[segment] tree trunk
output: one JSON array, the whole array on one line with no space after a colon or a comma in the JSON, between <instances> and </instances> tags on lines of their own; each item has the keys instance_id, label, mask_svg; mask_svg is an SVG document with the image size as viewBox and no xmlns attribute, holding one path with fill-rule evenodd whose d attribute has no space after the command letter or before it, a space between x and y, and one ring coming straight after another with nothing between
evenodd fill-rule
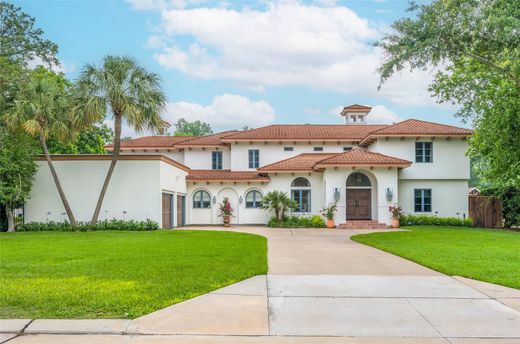
<instances>
[{"instance_id":1,"label":"tree trunk","mask_svg":"<svg viewBox=\"0 0 520 344\"><path fill-rule=\"evenodd\" d=\"M108 171L101 191L99 196L93 216L91 220L91 225L96 225L97 223L102 204L110 181L118 159L120 152L120 141L122 121L121 115L115 112L114 117L114 143L112 155L112 160Z\"/></svg>"},{"instance_id":2,"label":"tree trunk","mask_svg":"<svg viewBox=\"0 0 520 344\"><path fill-rule=\"evenodd\" d=\"M7 232L14 232L15 230L15 224L14 219L13 210L10 203L9 202L5 204L5 209L8 222L8 228Z\"/></svg>"},{"instance_id":3,"label":"tree trunk","mask_svg":"<svg viewBox=\"0 0 520 344\"><path fill-rule=\"evenodd\" d=\"M70 223L75 226L76 224L76 220L63 190L60 182L54 167L49 153L44 135L40 133L40 141L42 145L47 162L59 194L64 207L68 217Z\"/></svg>"}]
</instances>

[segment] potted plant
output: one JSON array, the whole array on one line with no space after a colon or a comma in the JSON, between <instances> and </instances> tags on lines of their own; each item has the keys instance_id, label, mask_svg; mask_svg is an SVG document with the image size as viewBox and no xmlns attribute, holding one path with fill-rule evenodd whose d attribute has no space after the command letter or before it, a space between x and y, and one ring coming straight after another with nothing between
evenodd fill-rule
<instances>
[{"instance_id":1,"label":"potted plant","mask_svg":"<svg viewBox=\"0 0 520 344\"><path fill-rule=\"evenodd\" d=\"M330 203L327 207L323 208L321 212L323 216L325 216L327 219L327 228L331 229L334 228L335 228L334 219L334 213L336 212L337 208L337 203Z\"/></svg>"},{"instance_id":2,"label":"potted plant","mask_svg":"<svg viewBox=\"0 0 520 344\"><path fill-rule=\"evenodd\" d=\"M389 207L389 210L392 214L392 228L399 228L400 224L400 220L403 216L404 214L402 210L402 207L396 204L394 205Z\"/></svg>"},{"instance_id":3,"label":"potted plant","mask_svg":"<svg viewBox=\"0 0 520 344\"><path fill-rule=\"evenodd\" d=\"M219 215L217 216L221 216L223 217L223 221L224 227L229 227L230 225L230 218L232 217L233 209L230 202L228 197L224 197L222 201L222 202L219 203Z\"/></svg>"}]
</instances>

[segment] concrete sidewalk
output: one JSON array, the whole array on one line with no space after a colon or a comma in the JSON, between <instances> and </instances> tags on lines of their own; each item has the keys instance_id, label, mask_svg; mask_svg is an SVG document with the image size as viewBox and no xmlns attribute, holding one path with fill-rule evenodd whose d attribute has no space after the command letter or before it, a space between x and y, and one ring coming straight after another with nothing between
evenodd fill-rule
<instances>
[{"instance_id":1,"label":"concrete sidewalk","mask_svg":"<svg viewBox=\"0 0 520 344\"><path fill-rule=\"evenodd\" d=\"M231 229L267 236L268 240L269 275L255 277L158 311L134 320L16 320L0 322L0 338L14 344L33 343L140 343L205 343L450 343L454 344L501 343L520 344L520 290L512 289L459 277L446 276L401 258L353 242L349 238L355 231L333 230L275 230L263 228L239 227Z\"/></svg>"}]
</instances>

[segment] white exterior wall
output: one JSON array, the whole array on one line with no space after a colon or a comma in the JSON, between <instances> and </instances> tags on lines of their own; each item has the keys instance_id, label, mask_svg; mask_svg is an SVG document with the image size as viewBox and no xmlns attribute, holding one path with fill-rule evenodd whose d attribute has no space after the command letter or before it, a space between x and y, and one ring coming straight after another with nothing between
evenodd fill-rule
<instances>
[{"instance_id":1,"label":"white exterior wall","mask_svg":"<svg viewBox=\"0 0 520 344\"><path fill-rule=\"evenodd\" d=\"M346 194L348 191L346 187L346 180L351 173L358 172L364 173L370 178L372 185L372 220L376 220L381 223L391 224L391 216L387 208L397 202L399 194L398 181L398 170L395 168L389 169L381 167L370 170L361 168L356 170L348 169L328 169L324 172L325 188L325 200L326 204L334 202L334 188L340 188L340 198L337 204L338 208L335 217L335 223L344 223L346 220ZM387 200L385 192L386 188L391 188L393 192L393 196L391 201Z\"/></svg>"},{"instance_id":2,"label":"white exterior wall","mask_svg":"<svg viewBox=\"0 0 520 344\"><path fill-rule=\"evenodd\" d=\"M177 195L186 195L187 190L186 183L186 176L189 174L185 171L172 166L167 163L160 161L160 193L169 193L174 195L174 206L172 210L173 214L173 225L175 228L178 224L177 211Z\"/></svg>"},{"instance_id":3,"label":"white exterior wall","mask_svg":"<svg viewBox=\"0 0 520 344\"><path fill-rule=\"evenodd\" d=\"M188 210L187 219L188 224L222 224L222 218L218 216L218 205L222 200L224 196L229 197L236 217L232 218L232 223L239 224L265 224L269 219L273 215L262 209L253 209L245 207L246 192L255 189L259 191L264 195L269 191L278 190L286 192L290 195L291 183L296 177L304 177L308 179L311 184L311 212L307 213L295 213L292 215L317 215L324 205L323 182L322 173L315 172L310 175L294 173L294 176L287 174L270 175L271 181L263 185L259 183L253 183L249 184L243 183L226 183L222 184L216 183L204 184L206 183L189 184L188 189L187 206ZM211 209L193 209L192 202L194 192L202 189L209 193L212 200L215 195L217 203L211 205ZM243 197L243 203L239 202L239 197Z\"/></svg>"},{"instance_id":4,"label":"white exterior wall","mask_svg":"<svg viewBox=\"0 0 520 344\"><path fill-rule=\"evenodd\" d=\"M468 199L467 195L468 185L468 180L399 180L399 203L402 207L405 213L417 215L437 215L441 217L456 217L460 215L461 219L464 213L468 218ZM432 189L432 213L414 212L414 188L427 189Z\"/></svg>"},{"instance_id":5,"label":"white exterior wall","mask_svg":"<svg viewBox=\"0 0 520 344\"><path fill-rule=\"evenodd\" d=\"M150 149L146 150L146 152L143 150L135 150L134 152L125 150L120 154L129 155L136 155L148 154L163 155L178 162L182 164L184 164L184 152L182 151L171 151L171 149L169 153L166 149L159 149L157 153L155 150L149 150Z\"/></svg>"},{"instance_id":6,"label":"white exterior wall","mask_svg":"<svg viewBox=\"0 0 520 344\"><path fill-rule=\"evenodd\" d=\"M212 152L217 150L213 148L205 148L203 151L202 148L193 148L190 150L186 149L184 152L184 165L192 169L200 169L207 170L212 169ZM231 169L231 151L227 148L219 148L218 150L224 153L222 156L223 160L222 164L224 169Z\"/></svg>"},{"instance_id":7,"label":"white exterior wall","mask_svg":"<svg viewBox=\"0 0 520 344\"><path fill-rule=\"evenodd\" d=\"M343 146L354 147L358 146L349 142L340 143L340 146L336 143L329 143L315 142L310 144L304 143L282 142L282 144L274 143L251 143L240 143L231 145L231 169L235 171L244 171L248 170L253 171L257 169L249 169L248 161L248 151L251 149L258 149L260 154L260 167L282 160L304 153L339 153L343 152ZM323 147L323 152L314 152L314 147ZM294 151L284 151L284 147L294 147Z\"/></svg>"},{"instance_id":8,"label":"white exterior wall","mask_svg":"<svg viewBox=\"0 0 520 344\"><path fill-rule=\"evenodd\" d=\"M415 138L406 138L402 141L397 138L389 138L388 140L380 139L376 142L368 147L367 150L387 155L412 161L412 166L401 170L399 177L401 179L461 179L468 180L470 176L470 164L469 159L465 154L468 148L467 141L463 141L459 138L453 138L449 141L444 138L437 138L433 141L430 138L421 138L419 141L433 142L433 161L432 163L415 163Z\"/></svg>"},{"instance_id":9,"label":"white exterior wall","mask_svg":"<svg viewBox=\"0 0 520 344\"><path fill-rule=\"evenodd\" d=\"M119 160L116 166L104 199L99 218L101 220L108 219L145 220L149 219L162 225L162 191L174 194L186 194L186 172L160 160ZM54 165L75 217L79 221L90 221L111 160L67 160L65 161L54 161ZM46 162L38 161L39 167L33 184L32 195L25 206L25 222L64 221L68 219Z\"/></svg>"},{"instance_id":10,"label":"white exterior wall","mask_svg":"<svg viewBox=\"0 0 520 344\"><path fill-rule=\"evenodd\" d=\"M149 219L161 223L160 166L160 160L143 161L139 160L124 160L117 163L102 206L99 219L125 219L144 220ZM92 160L78 161L71 160L67 161L54 161L54 165L75 217L79 221L90 221L110 163L109 160ZM66 215L62 215L65 211L46 162L38 161L39 168L35 176L31 197L27 202L25 208L25 222L63 221L67 219Z\"/></svg>"}]
</instances>

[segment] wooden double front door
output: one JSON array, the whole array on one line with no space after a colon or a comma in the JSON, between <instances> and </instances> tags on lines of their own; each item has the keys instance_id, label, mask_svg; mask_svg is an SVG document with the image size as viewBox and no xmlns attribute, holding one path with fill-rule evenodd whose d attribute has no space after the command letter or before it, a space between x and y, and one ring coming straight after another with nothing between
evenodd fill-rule
<instances>
[{"instance_id":1,"label":"wooden double front door","mask_svg":"<svg viewBox=\"0 0 520 344\"><path fill-rule=\"evenodd\" d=\"M174 212L176 212L177 223L177 227L185 226L185 196L181 195L177 195L176 200L176 207L175 209L174 194L164 193L162 195L162 228L174 228Z\"/></svg>"},{"instance_id":2,"label":"wooden double front door","mask_svg":"<svg viewBox=\"0 0 520 344\"><path fill-rule=\"evenodd\" d=\"M346 214L347 220L371 220L371 189L347 189L346 196Z\"/></svg>"}]
</instances>

